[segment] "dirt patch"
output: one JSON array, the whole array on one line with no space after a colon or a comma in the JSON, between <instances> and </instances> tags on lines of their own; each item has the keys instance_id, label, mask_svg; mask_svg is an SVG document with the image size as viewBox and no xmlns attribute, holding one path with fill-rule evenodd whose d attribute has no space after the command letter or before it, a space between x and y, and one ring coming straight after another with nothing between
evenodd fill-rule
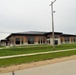
<instances>
[{"instance_id":1,"label":"dirt patch","mask_svg":"<svg viewBox=\"0 0 76 75\"><path fill-rule=\"evenodd\" d=\"M10 72L13 71L25 69L34 67L41 66L49 64L52 64L65 61L72 60L76 60L76 55L68 57L66 57L53 59L52 60L48 60L36 62L28 63L19 65L11 66L3 68L0 68L0 73Z\"/></svg>"}]
</instances>

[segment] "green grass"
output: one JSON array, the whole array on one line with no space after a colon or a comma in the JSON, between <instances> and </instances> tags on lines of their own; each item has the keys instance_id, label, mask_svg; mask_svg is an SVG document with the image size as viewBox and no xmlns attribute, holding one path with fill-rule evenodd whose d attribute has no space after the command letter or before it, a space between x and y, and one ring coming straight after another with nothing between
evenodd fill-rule
<instances>
[{"instance_id":1,"label":"green grass","mask_svg":"<svg viewBox=\"0 0 76 75\"><path fill-rule=\"evenodd\" d=\"M73 51L61 52L54 53L42 54L29 56L24 57L26 56L13 58L4 59L0 59L0 67L4 67L14 65L25 63L36 62L37 61L48 60L56 58L64 57L67 56L76 55L76 50Z\"/></svg>"},{"instance_id":2,"label":"green grass","mask_svg":"<svg viewBox=\"0 0 76 75\"><path fill-rule=\"evenodd\" d=\"M6 46L0 46L0 48L4 48Z\"/></svg>"},{"instance_id":3,"label":"green grass","mask_svg":"<svg viewBox=\"0 0 76 75\"><path fill-rule=\"evenodd\" d=\"M35 45L31 46L27 45L29 46L21 46L17 47L19 46L15 47L12 47L8 48L0 49L0 56L7 56L12 55L25 54L32 53L43 52L52 51L52 46L48 45ZM76 48L76 44L65 44L61 45L55 46L55 50L62 50L69 49Z\"/></svg>"}]
</instances>

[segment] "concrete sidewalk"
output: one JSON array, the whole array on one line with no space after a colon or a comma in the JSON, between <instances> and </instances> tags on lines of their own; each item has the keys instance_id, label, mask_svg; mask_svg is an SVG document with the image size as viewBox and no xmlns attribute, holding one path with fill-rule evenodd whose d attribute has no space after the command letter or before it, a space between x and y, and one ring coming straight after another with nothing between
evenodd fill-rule
<instances>
[{"instance_id":1,"label":"concrete sidewalk","mask_svg":"<svg viewBox=\"0 0 76 75\"><path fill-rule=\"evenodd\" d=\"M76 47L75 49L71 49L61 50L54 51L42 52L35 53L23 54L17 55L5 56L0 57L0 59L11 58L15 57L28 56L41 54L53 53L60 52L64 52L69 51L76 50Z\"/></svg>"}]
</instances>

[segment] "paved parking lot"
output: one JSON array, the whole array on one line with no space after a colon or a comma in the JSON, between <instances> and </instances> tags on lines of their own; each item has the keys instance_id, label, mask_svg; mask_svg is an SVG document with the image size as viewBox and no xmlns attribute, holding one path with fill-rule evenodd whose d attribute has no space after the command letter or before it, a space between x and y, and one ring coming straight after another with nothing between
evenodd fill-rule
<instances>
[{"instance_id":1,"label":"paved parking lot","mask_svg":"<svg viewBox=\"0 0 76 75\"><path fill-rule=\"evenodd\" d=\"M13 72L15 73L9 72L11 73L0 74L1 75L76 75L76 60L71 60L69 61L61 62L53 64L46 65L32 68L28 69L26 69Z\"/></svg>"}]
</instances>

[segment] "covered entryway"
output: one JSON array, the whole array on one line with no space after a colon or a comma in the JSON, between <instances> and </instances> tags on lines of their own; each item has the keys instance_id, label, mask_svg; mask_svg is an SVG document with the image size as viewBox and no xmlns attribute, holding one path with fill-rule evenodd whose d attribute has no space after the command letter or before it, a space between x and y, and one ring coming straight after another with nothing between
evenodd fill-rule
<instances>
[{"instance_id":1,"label":"covered entryway","mask_svg":"<svg viewBox=\"0 0 76 75\"><path fill-rule=\"evenodd\" d=\"M61 38L57 38L55 39L54 40L54 45L60 45L61 44L60 39ZM51 39L47 39L47 44L49 44L53 45L53 38L49 38Z\"/></svg>"},{"instance_id":2,"label":"covered entryway","mask_svg":"<svg viewBox=\"0 0 76 75\"><path fill-rule=\"evenodd\" d=\"M54 44L57 45L58 45L58 40L54 40Z\"/></svg>"}]
</instances>

